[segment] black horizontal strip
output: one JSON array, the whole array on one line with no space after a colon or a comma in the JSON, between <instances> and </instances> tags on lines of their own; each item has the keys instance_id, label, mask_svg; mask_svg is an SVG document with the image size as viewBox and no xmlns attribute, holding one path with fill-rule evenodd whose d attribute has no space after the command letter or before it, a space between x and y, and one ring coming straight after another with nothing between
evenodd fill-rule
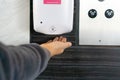
<instances>
[{"instance_id":1,"label":"black horizontal strip","mask_svg":"<svg viewBox=\"0 0 120 80\"><path fill-rule=\"evenodd\" d=\"M64 61L65 62L61 61L58 62L57 60L56 62L50 63L48 64L51 65L64 65L62 66L66 65L69 66L73 65L78 66L115 66L120 67L120 63L118 62L110 62L106 61L102 62L94 61L67 61L66 62Z\"/></svg>"},{"instance_id":2,"label":"black horizontal strip","mask_svg":"<svg viewBox=\"0 0 120 80\"><path fill-rule=\"evenodd\" d=\"M42 76L37 79L38 80L119 80L120 78L120 77L108 77L102 76L98 76L94 77L96 76L92 76L78 77L74 77L68 76L70 77L65 77L51 76Z\"/></svg>"}]
</instances>

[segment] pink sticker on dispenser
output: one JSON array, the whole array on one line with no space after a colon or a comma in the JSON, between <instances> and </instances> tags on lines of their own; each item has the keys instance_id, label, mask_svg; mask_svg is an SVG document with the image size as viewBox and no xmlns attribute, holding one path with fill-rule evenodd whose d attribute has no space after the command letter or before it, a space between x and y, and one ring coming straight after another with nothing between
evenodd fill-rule
<instances>
[{"instance_id":1,"label":"pink sticker on dispenser","mask_svg":"<svg viewBox=\"0 0 120 80\"><path fill-rule=\"evenodd\" d=\"M44 0L44 4L61 4L61 0Z\"/></svg>"}]
</instances>

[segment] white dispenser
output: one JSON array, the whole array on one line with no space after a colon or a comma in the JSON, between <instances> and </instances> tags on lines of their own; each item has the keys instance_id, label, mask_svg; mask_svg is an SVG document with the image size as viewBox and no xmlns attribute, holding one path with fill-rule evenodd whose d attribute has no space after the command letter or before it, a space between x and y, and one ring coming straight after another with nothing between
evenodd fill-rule
<instances>
[{"instance_id":1,"label":"white dispenser","mask_svg":"<svg viewBox=\"0 0 120 80\"><path fill-rule=\"evenodd\" d=\"M33 13L34 29L37 33L38 32L45 34L52 35L56 35L66 33L71 32L73 28L73 21L74 5L74 0L33 0Z\"/></svg>"},{"instance_id":2,"label":"white dispenser","mask_svg":"<svg viewBox=\"0 0 120 80\"><path fill-rule=\"evenodd\" d=\"M80 18L79 23L79 44L82 45L120 45L120 6L119 8L120 4L120 0L80 0L80 15L79 20Z\"/></svg>"}]
</instances>

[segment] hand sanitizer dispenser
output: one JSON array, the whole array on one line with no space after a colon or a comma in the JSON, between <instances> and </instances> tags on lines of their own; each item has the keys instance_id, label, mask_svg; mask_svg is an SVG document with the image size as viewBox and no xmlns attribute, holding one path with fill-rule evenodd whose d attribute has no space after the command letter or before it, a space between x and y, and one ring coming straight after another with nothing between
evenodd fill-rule
<instances>
[{"instance_id":1,"label":"hand sanitizer dispenser","mask_svg":"<svg viewBox=\"0 0 120 80\"><path fill-rule=\"evenodd\" d=\"M120 0L80 0L80 5L79 12L80 10L79 22L80 20L79 25L80 23L79 28L79 44L82 45L111 45L113 46L120 45L120 9L119 4L120 6Z\"/></svg>"},{"instance_id":2,"label":"hand sanitizer dispenser","mask_svg":"<svg viewBox=\"0 0 120 80\"><path fill-rule=\"evenodd\" d=\"M37 33L38 32L45 34L52 35L57 35L65 33L71 32L73 28L73 21L74 5L74 0L33 0L33 17L34 29Z\"/></svg>"}]
</instances>

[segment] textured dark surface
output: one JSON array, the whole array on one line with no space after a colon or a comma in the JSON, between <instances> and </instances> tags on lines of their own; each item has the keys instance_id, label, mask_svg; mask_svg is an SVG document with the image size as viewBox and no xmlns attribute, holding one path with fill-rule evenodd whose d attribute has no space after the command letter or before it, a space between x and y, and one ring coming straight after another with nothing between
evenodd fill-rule
<instances>
[{"instance_id":1,"label":"textured dark surface","mask_svg":"<svg viewBox=\"0 0 120 80\"><path fill-rule=\"evenodd\" d=\"M53 57L50 61L47 68L36 80L120 80L120 47L116 47L110 46L112 47L104 46L79 46L78 43L78 30L79 24L78 26L79 18L78 20L79 16L79 0L75 0L75 5L74 22L74 30L70 33L62 35L66 37L67 37L69 41L71 41L73 44L73 46L65 51L64 54L57 56ZM34 32L33 28L33 24L32 19L33 21L32 14L32 0L31 1L31 42L43 43L44 42L49 41L47 40L52 39L56 36L51 36L45 35L38 33Z\"/></svg>"}]
</instances>

